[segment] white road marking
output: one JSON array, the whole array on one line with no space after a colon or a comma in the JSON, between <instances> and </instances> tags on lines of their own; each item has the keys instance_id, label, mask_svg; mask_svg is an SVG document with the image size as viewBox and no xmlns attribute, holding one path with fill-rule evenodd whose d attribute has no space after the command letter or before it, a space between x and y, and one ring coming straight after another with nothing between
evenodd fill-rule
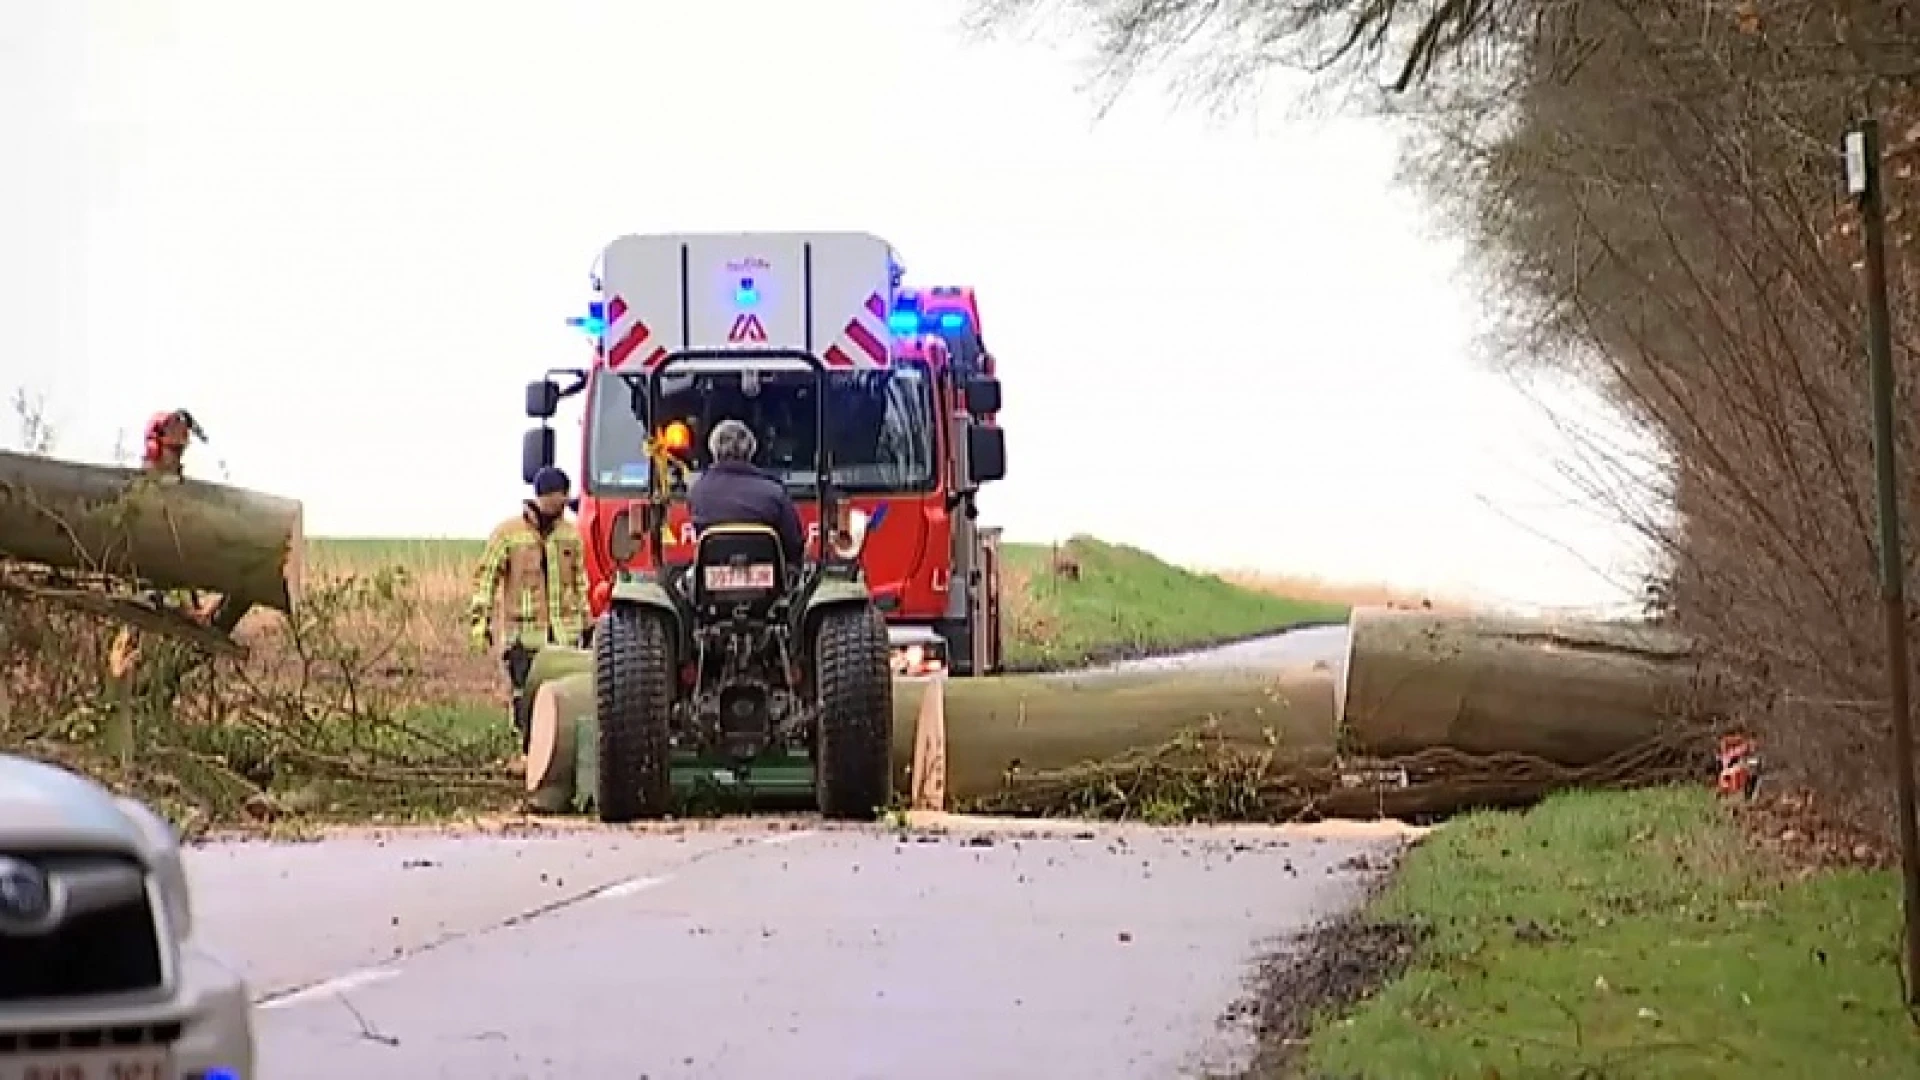
<instances>
[{"instance_id":1,"label":"white road marking","mask_svg":"<svg viewBox=\"0 0 1920 1080\"><path fill-rule=\"evenodd\" d=\"M645 890L656 887L670 880L668 877L638 877L606 886L593 895L593 899L615 899L630 896Z\"/></svg>"},{"instance_id":2,"label":"white road marking","mask_svg":"<svg viewBox=\"0 0 1920 1080\"><path fill-rule=\"evenodd\" d=\"M337 997L351 990L396 978L400 973L400 969L389 967L361 969L303 988L288 994L259 1003L257 1009L277 1009L305 1003L327 997Z\"/></svg>"},{"instance_id":3,"label":"white road marking","mask_svg":"<svg viewBox=\"0 0 1920 1080\"><path fill-rule=\"evenodd\" d=\"M784 845L816 834L817 830L811 829L804 829L762 837L761 843L767 845Z\"/></svg>"}]
</instances>

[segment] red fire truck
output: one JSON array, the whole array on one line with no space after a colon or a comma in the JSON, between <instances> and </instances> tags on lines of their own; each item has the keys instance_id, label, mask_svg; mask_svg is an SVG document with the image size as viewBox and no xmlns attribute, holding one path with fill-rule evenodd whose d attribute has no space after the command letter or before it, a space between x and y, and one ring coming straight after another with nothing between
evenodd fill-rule
<instances>
[{"instance_id":1,"label":"red fire truck","mask_svg":"<svg viewBox=\"0 0 1920 1080\"><path fill-rule=\"evenodd\" d=\"M905 674L985 675L1002 669L999 530L978 525L976 499L981 487L1005 476L1004 435L997 422L1001 393L995 363L981 336L977 304L971 288L901 289L896 268L887 324L891 332L884 368L835 371L827 380L831 460L845 528L862 537L861 560L871 594L888 621L895 671ZM526 413L541 424L525 433L523 479L554 459L555 439L550 423L561 399L585 394L579 521L586 547L592 612L605 611L617 579L650 571L651 555L629 523L641 521L650 468L645 446L649 430L635 396L646 350L622 334L625 304L595 276L596 299L585 318L568 320L596 341L589 369L555 369L527 388ZM656 426L698 472L707 463L706 434L722 418L744 419L759 437L758 465L786 483L797 501L810 548L819 543L818 505L812 495L816 426L813 382L788 373L748 371L719 376L667 373L659 390L666 422ZM729 285L743 345L755 341L759 286L752 267L729 268ZM682 502L673 503L663 539L668 564L692 557L693 531Z\"/></svg>"}]
</instances>

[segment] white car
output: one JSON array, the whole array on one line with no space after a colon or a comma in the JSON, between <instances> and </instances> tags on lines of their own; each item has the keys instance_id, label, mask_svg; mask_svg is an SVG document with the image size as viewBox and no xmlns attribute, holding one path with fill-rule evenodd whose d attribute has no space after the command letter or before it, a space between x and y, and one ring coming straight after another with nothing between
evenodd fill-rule
<instances>
[{"instance_id":1,"label":"white car","mask_svg":"<svg viewBox=\"0 0 1920 1080\"><path fill-rule=\"evenodd\" d=\"M250 994L243 980L194 946L189 891L175 831L154 812L75 773L0 754L0 1080L253 1080L255 1073Z\"/></svg>"}]
</instances>

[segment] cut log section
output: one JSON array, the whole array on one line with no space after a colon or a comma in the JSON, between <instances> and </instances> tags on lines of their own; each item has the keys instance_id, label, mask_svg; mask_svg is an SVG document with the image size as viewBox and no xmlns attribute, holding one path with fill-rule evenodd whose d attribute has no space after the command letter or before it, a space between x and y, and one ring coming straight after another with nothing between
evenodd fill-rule
<instances>
[{"instance_id":1,"label":"cut log section","mask_svg":"<svg viewBox=\"0 0 1920 1080\"><path fill-rule=\"evenodd\" d=\"M247 609L256 605L289 612L298 593L303 565L302 507L299 502L229 486L190 480L159 479L134 469L88 465L35 455L0 452L0 556L86 575L99 575L162 589L196 589L220 594L223 599L222 629L229 629Z\"/></svg>"},{"instance_id":2,"label":"cut log section","mask_svg":"<svg viewBox=\"0 0 1920 1080\"><path fill-rule=\"evenodd\" d=\"M913 753L910 775L910 809L939 812L946 808L946 744L944 702L946 679L944 675L937 675L924 680L912 741Z\"/></svg>"},{"instance_id":3,"label":"cut log section","mask_svg":"<svg viewBox=\"0 0 1920 1080\"><path fill-rule=\"evenodd\" d=\"M949 680L944 685L945 801L956 806L1018 785L1021 775L1053 773L1172 743L1186 733L1203 728L1221 745L1276 750L1300 761L1326 761L1335 750L1333 680L1329 676L1295 672L1268 674L1229 672L1208 674L1104 673L1069 679L1050 676ZM914 747L920 703L917 695L895 694L895 747Z\"/></svg>"},{"instance_id":4,"label":"cut log section","mask_svg":"<svg viewBox=\"0 0 1920 1080\"><path fill-rule=\"evenodd\" d=\"M526 755L525 782L531 808L545 813L564 813L573 807L578 733L584 722L590 736L594 709L593 680L588 674L548 681L533 691L529 748Z\"/></svg>"},{"instance_id":5,"label":"cut log section","mask_svg":"<svg viewBox=\"0 0 1920 1080\"><path fill-rule=\"evenodd\" d=\"M1444 747L1470 754L1521 754L1572 768L1594 764L1656 738L1689 708L1711 707L1710 692L1684 638L1671 633L1631 626L1356 609L1350 624L1350 648L1337 722L1343 751L1367 757L1390 758Z\"/></svg>"}]
</instances>

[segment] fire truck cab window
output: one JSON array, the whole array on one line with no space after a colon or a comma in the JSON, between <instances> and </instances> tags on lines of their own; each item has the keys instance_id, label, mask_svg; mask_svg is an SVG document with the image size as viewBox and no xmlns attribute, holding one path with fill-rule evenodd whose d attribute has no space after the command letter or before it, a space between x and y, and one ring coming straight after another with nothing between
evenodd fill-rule
<instances>
[{"instance_id":1,"label":"fire truck cab window","mask_svg":"<svg viewBox=\"0 0 1920 1080\"><path fill-rule=\"evenodd\" d=\"M926 373L915 367L888 371L834 373L828 377L830 446L836 487L845 492L884 493L931 490L935 482L934 411ZM693 429L696 473L708 466L707 434L719 421L733 417L749 424L759 440L756 464L797 489L812 486L817 438L815 387L810 373L766 371L744 385L739 373L700 373L668 377L661 396L665 420L684 419ZM595 494L642 495L648 482L648 466L643 449L647 425L636 415L626 381L612 372L596 372L588 424L588 490Z\"/></svg>"}]
</instances>

